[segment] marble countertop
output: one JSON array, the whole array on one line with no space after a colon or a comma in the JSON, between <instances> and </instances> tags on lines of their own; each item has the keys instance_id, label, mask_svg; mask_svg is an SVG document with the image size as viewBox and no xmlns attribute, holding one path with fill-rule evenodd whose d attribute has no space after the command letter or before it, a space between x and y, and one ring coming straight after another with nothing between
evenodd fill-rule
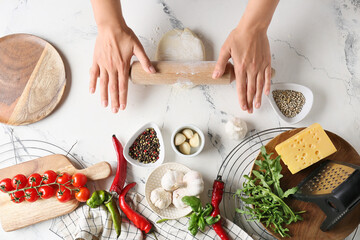
<instances>
[{"instance_id":1,"label":"marble countertop","mask_svg":"<svg viewBox=\"0 0 360 240\"><path fill-rule=\"evenodd\" d=\"M268 101L264 99L261 109L250 115L241 110L238 102L234 83L228 86L204 86L186 90L180 89L170 86L141 86L130 84L127 110L115 115L108 109L101 107L99 94L92 95L88 93L89 72L97 30L89 0L70 1L38 0L0 0L0 37L15 33L30 33L45 39L54 45L61 54L66 65L67 75L67 87L63 100L60 105L50 116L39 122L26 126L13 127L0 124L0 154L3 146L15 141L19 149L12 153L17 156L16 161L23 161L22 153L27 152L26 141L32 139L48 142L68 150L75 144L70 152L87 164L92 164L103 160L115 163L116 159L110 137L115 133L124 144L139 127L150 121L157 123L160 127L164 137L166 152L165 162L179 162L203 173L206 184L205 189L209 189L222 161L230 151L239 142L228 139L224 131L225 122L233 116L244 118L252 132L288 125L280 120L272 109ZM268 32L272 55L272 63L277 72L273 82L289 82L302 84L311 88L314 94L314 105L308 116L301 122L291 127L302 127L318 122L326 129L342 136L360 153L360 31L359 24L360 2L356 0L317 1L305 0L289 0L280 2ZM163 33L176 27L189 27L203 40L206 50L207 60L216 60L221 46L229 33L237 24L246 6L246 1L231 0L225 2L217 0L180 1L170 0L134 0L122 1L125 18L128 24L138 36L150 58L154 58L156 47ZM183 159L174 153L170 145L170 135L175 128L184 123L194 124L203 130L206 136L206 143L203 151L198 157L191 159ZM6 233L0 228L0 239L8 239L26 235L28 239L60 239L48 230L52 221L46 221L14 232ZM150 171L129 166L129 179L144 183ZM0 167L8 166L16 162L0 160ZM143 192L143 183L139 185L138 191Z\"/></svg>"}]
</instances>

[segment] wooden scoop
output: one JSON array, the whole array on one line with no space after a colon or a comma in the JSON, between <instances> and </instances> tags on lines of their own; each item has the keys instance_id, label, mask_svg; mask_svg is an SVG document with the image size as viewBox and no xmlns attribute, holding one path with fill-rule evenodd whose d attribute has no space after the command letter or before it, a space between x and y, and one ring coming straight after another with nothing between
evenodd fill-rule
<instances>
[{"instance_id":1,"label":"wooden scoop","mask_svg":"<svg viewBox=\"0 0 360 240\"><path fill-rule=\"evenodd\" d=\"M171 84L175 84L177 83L182 84L205 85L211 85L215 84L220 85L224 85L229 84L235 79L234 74L234 68L231 63L227 63L225 71L222 77L215 79L212 78L212 74L215 67L216 63L215 61L195 61L191 62L171 61L156 61L152 62L153 65L157 72L154 74L149 74L144 71L139 61L135 61L132 65L130 71L130 79L136 84L150 85ZM272 69L272 77L274 74L276 70Z\"/></svg>"}]
</instances>

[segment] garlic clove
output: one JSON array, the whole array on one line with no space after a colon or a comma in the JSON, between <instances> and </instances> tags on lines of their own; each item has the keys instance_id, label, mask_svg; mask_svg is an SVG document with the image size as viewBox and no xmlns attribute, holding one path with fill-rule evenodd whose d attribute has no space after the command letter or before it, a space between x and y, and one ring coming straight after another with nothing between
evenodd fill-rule
<instances>
[{"instance_id":1,"label":"garlic clove","mask_svg":"<svg viewBox=\"0 0 360 240\"><path fill-rule=\"evenodd\" d=\"M185 136L187 139L191 139L192 138L194 133L193 132L191 129L184 129L182 132Z\"/></svg>"},{"instance_id":2,"label":"garlic clove","mask_svg":"<svg viewBox=\"0 0 360 240\"><path fill-rule=\"evenodd\" d=\"M183 142L179 147L180 152L186 155L189 155L191 151L191 148L189 143L187 142Z\"/></svg>"},{"instance_id":3,"label":"garlic clove","mask_svg":"<svg viewBox=\"0 0 360 240\"><path fill-rule=\"evenodd\" d=\"M189 141L190 146L196 148L194 147L198 147L200 144L200 139L198 133L195 133L191 139Z\"/></svg>"},{"instance_id":4,"label":"garlic clove","mask_svg":"<svg viewBox=\"0 0 360 240\"><path fill-rule=\"evenodd\" d=\"M182 144L182 143L186 141L186 139L185 135L184 135L181 133L177 133L175 136L175 137L174 141L176 146L178 146Z\"/></svg>"}]
</instances>

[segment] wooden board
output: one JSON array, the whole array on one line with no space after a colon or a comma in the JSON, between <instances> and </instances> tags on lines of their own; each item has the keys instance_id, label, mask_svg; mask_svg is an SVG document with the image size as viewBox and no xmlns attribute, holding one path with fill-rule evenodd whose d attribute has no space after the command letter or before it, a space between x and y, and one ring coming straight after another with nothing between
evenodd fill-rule
<instances>
[{"instance_id":1,"label":"wooden board","mask_svg":"<svg viewBox=\"0 0 360 240\"><path fill-rule=\"evenodd\" d=\"M50 114L55 108L59 102L63 94L66 85L65 68L62 59L54 47L44 40L32 35L24 34L14 34L0 38L0 122L12 125L23 125L33 123L42 119Z\"/></svg>"},{"instance_id":2,"label":"wooden board","mask_svg":"<svg viewBox=\"0 0 360 240\"><path fill-rule=\"evenodd\" d=\"M291 239L296 239L337 240L343 239L353 232L360 222L360 204L347 215L331 230L327 232L323 232L320 230L320 226L327 216L322 211L316 204L292 199L286 199L286 203L295 211L305 210L307 212L302 215L305 220L287 225L290 231ZM360 156L350 144L340 137L333 133L326 131L327 134L337 149L337 152L328 157L328 159L360 165ZM318 167L321 161L293 175L288 169L286 165L281 161L283 178L280 180L281 188L285 190L296 186L307 176ZM285 132L276 137L265 146L268 153L274 153L272 159L279 155L275 152L275 146L289 138L305 128L301 128ZM275 233L270 228L266 229L279 239L285 239ZM258 166L254 164L253 169L258 170ZM257 159L261 159L259 155Z\"/></svg>"},{"instance_id":3,"label":"wooden board","mask_svg":"<svg viewBox=\"0 0 360 240\"><path fill-rule=\"evenodd\" d=\"M77 200L73 199L65 203L60 202L54 197L45 200L41 199L33 203L25 202L17 204L10 201L10 197L8 194L0 192L0 220L4 231L12 231L18 229L43 221L66 214L76 209L79 204ZM43 174L47 170L52 170L62 172L67 172L71 174L78 172L85 174L90 180L95 180L107 178L111 175L111 166L106 162L100 162L88 168L79 170L75 168L69 160L63 155L52 155L29 161L6 168L0 169L0 180L7 177L11 178L20 173L28 176L33 173Z\"/></svg>"}]
</instances>

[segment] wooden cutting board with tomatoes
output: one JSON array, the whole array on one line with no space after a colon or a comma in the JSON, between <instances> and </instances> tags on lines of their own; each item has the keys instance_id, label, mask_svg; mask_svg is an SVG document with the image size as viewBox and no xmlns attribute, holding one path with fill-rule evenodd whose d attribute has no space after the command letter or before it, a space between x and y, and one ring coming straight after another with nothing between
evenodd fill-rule
<instances>
[{"instance_id":1,"label":"wooden cutting board with tomatoes","mask_svg":"<svg viewBox=\"0 0 360 240\"><path fill-rule=\"evenodd\" d=\"M24 201L17 203L12 202L10 196L6 193L0 192L0 220L4 231L12 231L43 221L66 214L76 209L80 202L74 198L65 202L60 202L57 198L64 199L68 198L68 196L64 196L58 197L54 196L47 199L42 199L40 198L34 202ZM0 170L0 180L7 178L11 179L18 174L22 174L28 177L36 172L42 176L48 170L52 170L58 173L66 172L70 175L74 175L76 173L81 173L85 175L88 180L95 180L107 178L111 175L111 166L106 162L101 162L84 169L76 169L66 156L62 155L50 155L48 156L29 161L9 167ZM57 177L58 180L67 181L66 176L61 179ZM47 194L46 190L41 189L41 194Z\"/></svg>"}]
</instances>

